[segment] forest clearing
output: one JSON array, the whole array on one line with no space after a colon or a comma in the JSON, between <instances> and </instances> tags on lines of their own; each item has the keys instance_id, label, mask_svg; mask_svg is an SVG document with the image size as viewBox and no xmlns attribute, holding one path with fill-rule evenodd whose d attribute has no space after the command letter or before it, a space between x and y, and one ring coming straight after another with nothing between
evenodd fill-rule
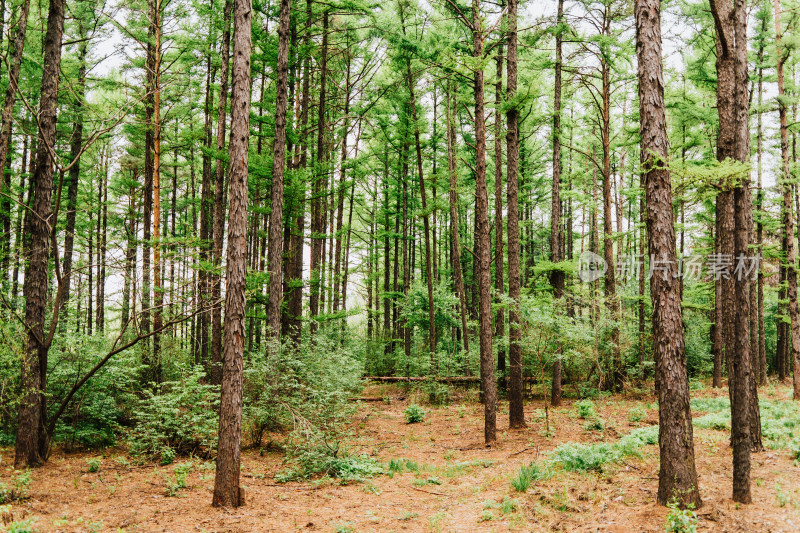
<instances>
[{"instance_id":1,"label":"forest clearing","mask_svg":"<svg viewBox=\"0 0 800 533\"><path fill-rule=\"evenodd\" d=\"M483 417L474 390L456 389L447 405L429 405L423 392L393 385L367 386L364 392L371 398L387 397L387 401L361 403L351 425L353 432L346 445L357 455L366 454L380 463L380 472L349 483L328 476L304 482L275 483L275 475L285 469L282 452L270 448L282 440L282 435L265 436L263 449L244 450L242 468L247 504L236 510L212 510L207 505L213 486L213 463L200 458L182 459L171 465L139 464L122 449L111 448L99 453L55 453L46 466L34 472L27 499L10 507L2 519L32 519L38 531L208 531L231 532L283 531L387 532L396 531L495 531L664 532L670 510L654 503L658 465L657 447L653 441L620 458L574 471L554 460L554 450L564 443L587 445L618 443L625 435L650 428L658 421L655 400L646 390L592 401L590 413L581 412L581 401L566 400L562 406L549 409L550 432L546 433L542 400L529 402L529 429L511 430L500 424L497 447L485 448L479 438ZM699 480L705 503L696 514L697 531L754 532L794 532L800 527L800 489L796 462L786 448L786 436L774 428L800 424L800 411L796 408L770 418L766 451L753 456L754 505L739 507L727 492L731 482L729 432L718 411L726 396L698 382L693 393ZM770 383L763 398L770 405L781 405L792 396L789 387ZM521 468L537 464L543 478L533 480L524 492L514 486ZM11 450L3 448L0 481L12 486ZM407 424L404 410L417 401L426 415L422 423ZM185 486L175 490L176 473L186 471ZM591 426L599 420L602 430Z\"/></svg>"}]
</instances>

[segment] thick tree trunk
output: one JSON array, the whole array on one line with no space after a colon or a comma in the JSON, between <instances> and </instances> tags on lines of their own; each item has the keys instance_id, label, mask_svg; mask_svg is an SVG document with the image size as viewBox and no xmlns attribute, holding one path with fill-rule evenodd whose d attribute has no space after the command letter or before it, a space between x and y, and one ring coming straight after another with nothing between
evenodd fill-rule
<instances>
[{"instance_id":1,"label":"thick tree trunk","mask_svg":"<svg viewBox=\"0 0 800 533\"><path fill-rule=\"evenodd\" d=\"M45 337L44 325L47 300L49 250L50 250L51 199L53 186L53 150L55 143L59 73L61 61L61 45L64 25L65 5L64 0L50 0L44 46L44 56L38 116L39 128L35 170L30 182L34 189L33 206L33 216L28 217L28 228L29 244L27 249L28 263L25 274L23 290L26 304L24 321L28 331L21 365L21 393L15 452L15 467L19 468L38 465L45 460L49 443L45 430L47 360L48 348Z\"/></svg>"},{"instance_id":2,"label":"thick tree trunk","mask_svg":"<svg viewBox=\"0 0 800 533\"><path fill-rule=\"evenodd\" d=\"M233 39L233 56L231 105L230 172L230 205L228 233L224 335L225 343L224 347L219 430L219 440L214 491L212 506L237 507L244 503L243 492L239 485L243 374L244 328L244 318L246 306L246 240L247 222L250 89L251 25L252 9L249 0L234 0L235 29Z\"/></svg>"},{"instance_id":3,"label":"thick tree trunk","mask_svg":"<svg viewBox=\"0 0 800 533\"><path fill-rule=\"evenodd\" d=\"M693 433L682 321L673 218L670 174L668 168L668 140L664 97L661 46L660 0L637 0L635 7L637 35L637 57L639 85L641 150L647 209L648 246L651 257L664 258L668 271L652 275L650 281L653 306L653 342L659 405L659 437L660 459L658 503L665 506L674 496L684 505L701 506L694 456Z\"/></svg>"}]
</instances>

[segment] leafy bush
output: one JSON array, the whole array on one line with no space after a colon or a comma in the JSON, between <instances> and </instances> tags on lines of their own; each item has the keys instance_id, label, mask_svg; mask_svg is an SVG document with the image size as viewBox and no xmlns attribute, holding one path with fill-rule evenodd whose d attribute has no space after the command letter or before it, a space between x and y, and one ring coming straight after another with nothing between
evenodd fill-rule
<instances>
[{"instance_id":1,"label":"leafy bush","mask_svg":"<svg viewBox=\"0 0 800 533\"><path fill-rule=\"evenodd\" d=\"M180 380L163 383L158 393L145 390L143 398L137 402L133 415L135 424L128 436L128 444L132 454L160 460L161 464L170 464L176 456L193 454L205 457L212 456L217 444L219 396L219 387L202 383L204 371L198 367L193 369L186 369Z\"/></svg>"},{"instance_id":2,"label":"leafy bush","mask_svg":"<svg viewBox=\"0 0 800 533\"><path fill-rule=\"evenodd\" d=\"M425 418L425 412L419 405L412 404L405 409L404 413L405 419L408 424L423 422Z\"/></svg>"}]
</instances>

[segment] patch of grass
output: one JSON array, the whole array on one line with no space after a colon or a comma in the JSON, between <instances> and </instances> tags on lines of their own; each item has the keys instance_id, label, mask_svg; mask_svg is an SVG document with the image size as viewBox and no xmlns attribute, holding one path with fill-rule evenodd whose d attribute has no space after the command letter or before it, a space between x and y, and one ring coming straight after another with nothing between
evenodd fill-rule
<instances>
[{"instance_id":1,"label":"patch of grass","mask_svg":"<svg viewBox=\"0 0 800 533\"><path fill-rule=\"evenodd\" d=\"M542 471L538 464L532 462L528 465L521 466L515 477L511 479L511 484L515 491L524 493L528 490L533 482L542 479L544 476Z\"/></svg>"},{"instance_id":2,"label":"patch of grass","mask_svg":"<svg viewBox=\"0 0 800 533\"><path fill-rule=\"evenodd\" d=\"M586 431L603 431L605 428L605 424L603 420L597 417L591 419L583 426Z\"/></svg>"},{"instance_id":3,"label":"patch of grass","mask_svg":"<svg viewBox=\"0 0 800 533\"><path fill-rule=\"evenodd\" d=\"M566 443L555 449L553 453L553 461L563 466L564 470L576 472L601 471L603 466L607 463L616 461L620 455L612 444L602 443L585 445L574 443Z\"/></svg>"},{"instance_id":4,"label":"patch of grass","mask_svg":"<svg viewBox=\"0 0 800 533\"><path fill-rule=\"evenodd\" d=\"M420 516L419 513L413 512L405 511L396 519L403 521L407 521L411 520Z\"/></svg>"}]
</instances>

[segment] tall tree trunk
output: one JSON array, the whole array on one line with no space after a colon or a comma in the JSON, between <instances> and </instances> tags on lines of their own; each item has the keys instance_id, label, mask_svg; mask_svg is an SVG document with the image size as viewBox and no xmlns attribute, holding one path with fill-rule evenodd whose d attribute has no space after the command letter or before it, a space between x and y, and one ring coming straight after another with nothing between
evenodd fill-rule
<instances>
[{"instance_id":1,"label":"tall tree trunk","mask_svg":"<svg viewBox=\"0 0 800 533\"><path fill-rule=\"evenodd\" d=\"M153 350L152 355L155 372L153 377L156 384L161 381L160 333L163 322L163 288L161 250L161 112L161 72L162 47L161 43L162 35L162 0L153 0L154 8L152 22L155 34L153 80L153 273L154 279Z\"/></svg>"},{"instance_id":2,"label":"tall tree trunk","mask_svg":"<svg viewBox=\"0 0 800 533\"><path fill-rule=\"evenodd\" d=\"M210 275L211 287L212 312L211 321L211 367L210 380L212 384L220 384L222 377L222 318L221 277L219 271L221 265L226 204L225 179L225 168L224 161L218 157L216 164L213 229L212 260L214 269ZM224 150L225 146L229 70L230 60L231 13L234 0L226 0L223 15L223 32L220 74L220 89L216 147L218 154Z\"/></svg>"},{"instance_id":3,"label":"tall tree trunk","mask_svg":"<svg viewBox=\"0 0 800 533\"><path fill-rule=\"evenodd\" d=\"M521 336L521 285L520 262L519 213L519 186L518 179L519 145L518 110L516 105L511 105L506 112L507 130L507 212L509 297L512 301L509 310L509 415L511 428L520 428L525 426L523 399ZM514 103L517 92L517 22L518 0L509 0L507 11L508 30L507 37L507 100Z\"/></svg>"},{"instance_id":4,"label":"tall tree trunk","mask_svg":"<svg viewBox=\"0 0 800 533\"><path fill-rule=\"evenodd\" d=\"M652 275L650 280L653 309L653 342L659 405L659 439L660 459L658 503L665 505L673 498L678 498L683 505L701 506L694 456L693 434L678 277L670 175L668 168L668 139L664 97L661 46L660 0L637 0L635 6L637 37L637 57L639 85L641 150L647 209L648 246L651 257L664 258L668 271Z\"/></svg>"},{"instance_id":5,"label":"tall tree trunk","mask_svg":"<svg viewBox=\"0 0 800 533\"><path fill-rule=\"evenodd\" d=\"M310 284L309 307L311 317L310 330L313 337L317 330L317 317L320 311L320 299L324 246L323 232L324 220L323 205L325 201L321 193L323 189L322 181L327 181L327 171L325 167L327 163L324 144L326 127L325 122L325 112L327 81L328 35L329 15L326 10L323 14L323 22L320 64L320 81L317 128L317 164L312 175L311 224Z\"/></svg>"},{"instance_id":6,"label":"tall tree trunk","mask_svg":"<svg viewBox=\"0 0 800 533\"><path fill-rule=\"evenodd\" d=\"M463 362L464 375L470 375L469 356L469 337L467 325L467 309L461 261L461 246L459 240L459 230L457 198L456 140L455 135L454 112L456 108L455 95L451 87L448 87L447 98L447 139L449 187L450 229L451 233L452 261L454 286L459 303L461 322L461 332L464 349Z\"/></svg>"},{"instance_id":7,"label":"tall tree trunk","mask_svg":"<svg viewBox=\"0 0 800 533\"><path fill-rule=\"evenodd\" d=\"M243 377L244 319L246 304L246 247L248 184L248 163L250 96L251 19L252 9L249 0L233 0L235 5L234 11L235 27L233 42L233 56L231 106L231 134L229 151L230 171L230 208L228 230L224 335L225 343L224 347L219 430L219 441L212 506L237 507L244 503L243 493L239 485Z\"/></svg>"},{"instance_id":8,"label":"tall tree trunk","mask_svg":"<svg viewBox=\"0 0 800 533\"><path fill-rule=\"evenodd\" d=\"M86 31L82 20L78 21L78 33L83 40L78 44L78 81L74 89L74 104L75 120L70 141L70 159L72 166L69 171L69 183L67 189L66 218L63 267L64 279L64 294L61 324L61 332L65 331L67 324L66 316L69 304L71 288L71 275L76 221L78 188L80 176L80 153L83 143L83 109L85 97L86 59L87 50ZM30 0L26 0L23 6L25 16L27 16L27 5ZM0 136L0 150L4 145L3 138ZM3 162L3 157L0 153L0 166Z\"/></svg>"},{"instance_id":9,"label":"tall tree trunk","mask_svg":"<svg viewBox=\"0 0 800 533\"><path fill-rule=\"evenodd\" d=\"M790 353L790 359L793 363L793 399L800 399L800 321L798 316L797 261L794 246L794 225L792 203L793 191L791 181L789 145L788 136L788 121L785 97L784 68L787 52L782 48L781 15L780 0L773 0L776 35L775 39L776 45L779 118L780 122L781 169L783 201L782 210L784 241L786 245L785 255L787 293L789 316L790 320L788 337Z\"/></svg>"},{"instance_id":10,"label":"tall tree trunk","mask_svg":"<svg viewBox=\"0 0 800 533\"><path fill-rule=\"evenodd\" d=\"M473 87L475 102L475 134L476 204L475 208L476 224L476 249L478 265L478 282L480 295L479 302L481 381L483 389L485 423L484 428L485 443L493 446L496 442L496 405L497 399L492 342L490 233L488 217L488 195L486 175L486 137L484 90L484 74L482 68L476 68L473 73ZM480 0L472 0L472 22L473 56L478 62L483 57L484 45L484 33L480 5Z\"/></svg>"},{"instance_id":11,"label":"tall tree trunk","mask_svg":"<svg viewBox=\"0 0 800 533\"><path fill-rule=\"evenodd\" d=\"M59 73L61 61L61 45L64 25L65 5L64 0L50 0L44 44L44 57L38 114L39 126L36 165L31 181L34 191L32 216L28 218L28 228L29 244L27 249L28 263L25 274L23 290L26 304L24 321L28 331L21 366L21 392L14 463L17 468L35 466L45 460L49 443L45 430L47 359L49 347L45 338L44 324L47 298L49 252L50 248L51 200L53 184L53 151L55 144ZM58 312L57 305L53 311Z\"/></svg>"},{"instance_id":12,"label":"tall tree trunk","mask_svg":"<svg viewBox=\"0 0 800 533\"><path fill-rule=\"evenodd\" d=\"M749 284L747 276L731 276L722 282L724 343L729 372L729 391L732 415L733 476L733 500L740 503L750 503L750 453L753 446L752 412L756 401L751 385L752 371L749 337ZM720 162L727 159L745 162L749 160L747 45L747 16L745 0L736 0L732 3L711 3L711 10L715 21L717 62L717 97L719 120L717 155ZM734 258L749 258L749 247L752 222L748 177L742 177L742 182L718 195L717 206L721 219L718 237L721 243L720 252Z\"/></svg>"},{"instance_id":13,"label":"tall tree trunk","mask_svg":"<svg viewBox=\"0 0 800 533\"><path fill-rule=\"evenodd\" d=\"M291 0L281 0L280 17L278 32L279 37L277 67L277 86L272 191L272 205L270 214L268 263L270 271L268 295L268 334L277 339L280 335L281 305L283 295L282 266L282 254L283 246L282 237L284 192L284 181L286 142L286 128L288 105L288 66Z\"/></svg>"},{"instance_id":14,"label":"tall tree trunk","mask_svg":"<svg viewBox=\"0 0 800 533\"><path fill-rule=\"evenodd\" d=\"M556 54L555 67L553 127L552 134L553 152L552 163L553 171L551 201L551 233L550 237L551 261L556 265L564 260L562 242L560 184L562 168L561 155L561 139L562 55L563 0L558 0L556 27ZM561 402L562 391L561 382L561 357L564 349L559 341L553 364L552 379L551 402L553 406L559 406ZM554 294L555 313L559 313L565 288L565 274L559 267L555 267L551 273L551 282Z\"/></svg>"},{"instance_id":15,"label":"tall tree trunk","mask_svg":"<svg viewBox=\"0 0 800 533\"><path fill-rule=\"evenodd\" d=\"M502 115L501 110L502 102L503 56L502 40L498 46L498 51L496 57L495 110L494 137L495 192L495 288L499 305L495 315L495 339L501 340L504 336L505 326L505 319L504 308L502 304L502 296L504 292L504 245L503 213L502 152ZM504 390L507 386L506 363L506 354L501 341L498 341L497 368L502 375L501 382Z\"/></svg>"},{"instance_id":16,"label":"tall tree trunk","mask_svg":"<svg viewBox=\"0 0 800 533\"><path fill-rule=\"evenodd\" d=\"M6 89L0 129L0 194L3 194L0 198L0 226L5 231L0 250L3 265L2 276L2 288L4 292L7 288L8 266L10 258L10 229L11 215L10 210L11 204L10 175L7 176L5 170L7 165L12 133L13 110L15 104L28 19L30 0L23 0L19 13L13 38L9 37L10 42L9 75L8 85ZM4 14L0 14L0 21L4 19ZM0 28L0 42L2 42L2 32ZM26 169L23 162L22 171Z\"/></svg>"}]
</instances>

